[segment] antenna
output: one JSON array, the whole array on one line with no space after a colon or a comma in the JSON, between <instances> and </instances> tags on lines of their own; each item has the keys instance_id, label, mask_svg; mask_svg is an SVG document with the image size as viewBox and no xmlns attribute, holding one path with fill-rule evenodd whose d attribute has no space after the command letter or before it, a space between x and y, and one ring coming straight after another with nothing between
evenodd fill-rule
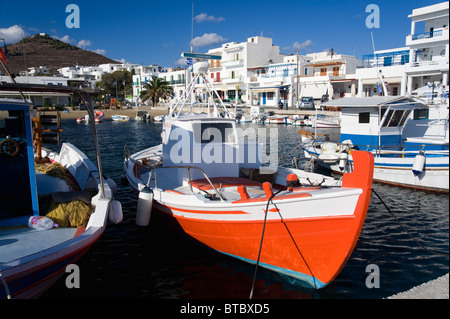
<instances>
[{"instance_id":1,"label":"antenna","mask_svg":"<svg viewBox=\"0 0 450 319\"><path fill-rule=\"evenodd\" d=\"M192 3L192 11L191 28L191 54L193 51L193 36L194 14L194 3Z\"/></svg>"}]
</instances>

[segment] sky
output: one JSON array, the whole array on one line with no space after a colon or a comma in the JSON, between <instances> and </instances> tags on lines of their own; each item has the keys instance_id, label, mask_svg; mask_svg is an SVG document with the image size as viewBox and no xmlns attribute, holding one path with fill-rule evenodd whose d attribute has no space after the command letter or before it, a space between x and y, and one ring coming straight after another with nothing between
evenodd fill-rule
<instances>
[{"instance_id":1,"label":"sky","mask_svg":"<svg viewBox=\"0 0 450 319\"><path fill-rule=\"evenodd\" d=\"M439 0L411 0L407 1L391 0L371 0L367 1L345 0L330 1L322 0L229 0L223 1L209 0L138 0L120 1L88 0L0 0L0 38L5 39L7 44L19 42L22 36L44 33L87 50L96 52L114 60L145 65L156 64L165 67L183 65L180 59L182 52L189 52L192 38L195 52L205 53L210 49L220 47L223 43L247 41L250 37L262 35L273 39L273 44L280 47L280 52L286 54L306 54L333 49L335 53L353 55L361 59L363 55L373 53L372 34L376 51L404 47L406 37L410 32L411 21L408 17L413 9L443 2ZM74 9L70 4L75 4L78 9Z\"/></svg>"}]
</instances>

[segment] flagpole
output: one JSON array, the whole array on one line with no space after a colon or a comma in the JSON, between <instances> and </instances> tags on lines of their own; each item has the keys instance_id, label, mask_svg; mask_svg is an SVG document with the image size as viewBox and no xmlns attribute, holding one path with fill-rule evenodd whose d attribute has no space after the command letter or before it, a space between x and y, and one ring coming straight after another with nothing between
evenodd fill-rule
<instances>
[{"instance_id":1,"label":"flagpole","mask_svg":"<svg viewBox=\"0 0 450 319\"><path fill-rule=\"evenodd\" d=\"M2 65L7 74L10 78L13 83L16 84L17 84L14 78L9 71L9 70L6 65L4 61L0 57L0 62ZM26 99L21 90L19 90L19 92L24 101L27 102ZM6 44L4 39L2 38L3 41L6 48ZM1 47L0 49L1 51Z\"/></svg>"}]
</instances>

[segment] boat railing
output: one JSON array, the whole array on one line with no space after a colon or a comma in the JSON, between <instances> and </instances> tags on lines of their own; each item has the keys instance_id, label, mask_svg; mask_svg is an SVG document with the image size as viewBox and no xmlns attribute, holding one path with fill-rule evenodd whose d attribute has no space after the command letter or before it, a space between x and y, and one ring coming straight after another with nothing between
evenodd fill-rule
<instances>
[{"instance_id":1,"label":"boat railing","mask_svg":"<svg viewBox=\"0 0 450 319\"><path fill-rule=\"evenodd\" d=\"M365 148L367 151L371 151L375 156L388 155L396 155L401 154L399 155L416 154L423 153L431 155L449 155L449 150L424 150L429 145L421 144L416 145L412 145L392 146L368 145L354 145L361 149ZM399 150L389 150L389 148L402 148ZM407 150L407 148L417 148L414 150Z\"/></svg>"},{"instance_id":2,"label":"boat railing","mask_svg":"<svg viewBox=\"0 0 450 319\"><path fill-rule=\"evenodd\" d=\"M194 194L192 184L191 173L191 169L195 169L199 171L204 176L215 192L218 197L219 197L221 201L226 201L226 200L225 196L223 196L211 181L204 171L200 168L195 166L171 166L143 165L146 167L151 170L151 172L149 176L149 181L151 177L151 175L154 171L155 188L157 188L157 177L156 168L161 169L168 169L166 168L173 169L184 168L187 170L189 187L190 187L190 191L192 195ZM126 157L127 160L130 160L136 163L137 162L130 157Z\"/></svg>"}]
</instances>

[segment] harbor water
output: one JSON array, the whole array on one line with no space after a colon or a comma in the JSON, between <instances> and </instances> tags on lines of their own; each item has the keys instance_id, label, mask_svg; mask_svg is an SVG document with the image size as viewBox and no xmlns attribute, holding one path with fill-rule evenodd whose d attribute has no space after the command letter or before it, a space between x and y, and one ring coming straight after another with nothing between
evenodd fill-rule
<instances>
[{"instance_id":1,"label":"harbor water","mask_svg":"<svg viewBox=\"0 0 450 319\"><path fill-rule=\"evenodd\" d=\"M65 282L67 274L63 276L41 297L45 299L94 298L193 299L245 299L249 296L254 270L254 266L216 252L180 236L164 225L150 222L148 227L135 226L137 196L129 186L121 186L119 178L123 170L123 149L126 144L132 153L159 144L162 124L131 121L119 123L108 120L97 125L104 174L114 179L119 187L116 199L122 203L124 219L120 225L109 224L103 235L77 264L80 270L80 289L67 289ZM259 268L254 290L254 298L277 299L374 299L385 298L442 276L449 272L448 256L439 255L424 249L403 230L376 196L372 195L367 217L355 249L349 260L336 279L322 290L313 290L290 278ZM432 251L448 252L449 242L449 194L430 193L374 183L374 188L399 221L419 242ZM299 167L310 170L311 164L298 149L300 138L298 126L242 124L242 128L277 128L279 165L292 166L292 157L297 157ZM90 125L77 124L75 120L63 120L62 142L69 140L94 162L95 158ZM328 135L331 141L338 141L339 129L318 129L319 133ZM374 281L371 275L374 268L379 270L379 277Z\"/></svg>"}]
</instances>

